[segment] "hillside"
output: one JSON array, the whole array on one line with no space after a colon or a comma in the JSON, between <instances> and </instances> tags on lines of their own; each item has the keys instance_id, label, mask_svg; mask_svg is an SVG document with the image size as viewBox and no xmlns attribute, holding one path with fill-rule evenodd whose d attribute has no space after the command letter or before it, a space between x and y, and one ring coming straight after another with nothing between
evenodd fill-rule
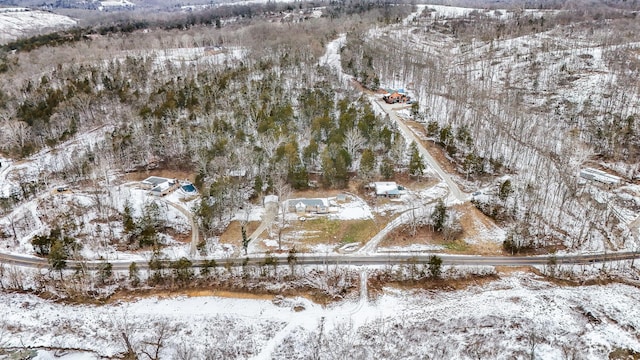
<instances>
[{"instance_id":1,"label":"hillside","mask_svg":"<svg viewBox=\"0 0 640 360\"><path fill-rule=\"evenodd\" d=\"M50 32L75 26L77 21L68 17L45 11L22 8L0 7L0 45L10 42L19 38Z\"/></svg>"},{"instance_id":2,"label":"hillside","mask_svg":"<svg viewBox=\"0 0 640 360\"><path fill-rule=\"evenodd\" d=\"M94 8L82 28L50 33L51 29L73 27L76 20L41 11L0 9L0 34L22 39L0 53L0 306L9 317L0 321L0 347L15 353L36 347L42 360L73 348L79 358L207 359L212 358L298 359L491 358L578 359L638 357L640 344L635 333L638 274L634 259L640 246L639 90L640 36L634 5L604 0L583 8L570 1L538 1L534 5L507 6L486 2L476 8L435 4L242 2L231 5L184 4L158 16L139 8L166 4L140 1L133 7L103 15ZM604 259L611 253L629 260Z\"/></svg>"}]
</instances>

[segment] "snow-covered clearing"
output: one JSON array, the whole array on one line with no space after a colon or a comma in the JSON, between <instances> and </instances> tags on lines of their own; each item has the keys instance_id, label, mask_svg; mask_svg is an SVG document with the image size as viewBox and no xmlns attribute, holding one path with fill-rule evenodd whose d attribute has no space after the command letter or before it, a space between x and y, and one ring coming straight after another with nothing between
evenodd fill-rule
<instances>
[{"instance_id":1,"label":"snow-covered clearing","mask_svg":"<svg viewBox=\"0 0 640 360\"><path fill-rule=\"evenodd\" d=\"M368 204L365 201L358 197L351 195L347 197L348 201L344 203L340 203L337 207L337 211L334 213L329 215L329 218L333 219L342 220L373 219L372 211Z\"/></svg>"},{"instance_id":2,"label":"snow-covered clearing","mask_svg":"<svg viewBox=\"0 0 640 360\"><path fill-rule=\"evenodd\" d=\"M195 47L191 48L177 48L146 51L134 51L130 53L136 56L147 57L154 57L154 64L158 67L166 66L167 62L177 64L198 64L221 65L231 61L243 59L247 50L239 47Z\"/></svg>"},{"instance_id":3,"label":"snow-covered clearing","mask_svg":"<svg viewBox=\"0 0 640 360\"><path fill-rule=\"evenodd\" d=\"M24 8L0 8L0 44L9 42L21 37L52 30L63 28L68 28L76 25L77 21L66 16L43 11Z\"/></svg>"},{"instance_id":4,"label":"snow-covered clearing","mask_svg":"<svg viewBox=\"0 0 640 360\"><path fill-rule=\"evenodd\" d=\"M46 174L49 173L61 172L72 163L72 159L80 157L90 151L94 151L96 146L104 141L104 136L114 130L114 125L104 125L96 128L76 136L72 139L60 144L53 148L46 148L22 161L16 162L10 159L4 159L0 157L1 166L0 169L0 197L9 197L12 193L20 192L20 184L37 181L43 178L46 182Z\"/></svg>"},{"instance_id":5,"label":"snow-covered clearing","mask_svg":"<svg viewBox=\"0 0 640 360\"><path fill-rule=\"evenodd\" d=\"M500 19L508 19L520 14L538 16L543 16L546 14L550 14L556 11L551 10L524 9L524 11L520 9L516 10L498 9L492 10L486 9L469 8L452 6L438 5L426 5L426 9L434 19L446 19L468 17L473 15L490 17Z\"/></svg>"},{"instance_id":6,"label":"snow-covered clearing","mask_svg":"<svg viewBox=\"0 0 640 360\"><path fill-rule=\"evenodd\" d=\"M635 331L640 325L640 312L636 305L640 299L640 291L635 287L619 284L576 287L561 287L530 274L516 273L500 279L458 291L402 291L389 288L374 300L369 300L363 293L360 298L324 308L303 298L283 299L276 304L266 300L225 298L209 296L197 297L151 298L100 306L58 304L25 294L6 294L0 297L0 311L5 315L0 322L11 334L0 339L5 346L57 347L89 350L73 359L95 359L96 355L112 356L124 351L121 332L127 330L136 344L154 337L160 324L167 324L169 331L162 354L164 358L175 358L183 344L188 344L192 359L202 359L205 352L219 354L225 358L286 359L307 359L320 350L320 359L355 358L380 359L396 358L415 359L438 353L445 358L468 359L478 355L494 359L524 358L534 353L536 359L565 359L568 353L586 359L605 358L616 349L640 350ZM50 359L43 352L40 359Z\"/></svg>"},{"instance_id":7,"label":"snow-covered clearing","mask_svg":"<svg viewBox=\"0 0 640 360\"><path fill-rule=\"evenodd\" d=\"M328 66L336 72L340 78L344 85L348 85L354 77L347 74L343 71L340 59L340 50L344 45L346 41L346 34L341 34L338 38L334 40L327 44L325 54L321 57L319 61L319 65L324 65Z\"/></svg>"},{"instance_id":8,"label":"snow-covered clearing","mask_svg":"<svg viewBox=\"0 0 640 360\"><path fill-rule=\"evenodd\" d=\"M97 8L100 10L106 10L122 8L134 8L135 4L134 3L127 0L107 0L105 1L100 1L100 6Z\"/></svg>"},{"instance_id":9,"label":"snow-covered clearing","mask_svg":"<svg viewBox=\"0 0 640 360\"><path fill-rule=\"evenodd\" d=\"M134 217L142 217L142 209L152 203L157 204L161 220L168 227L180 233L187 233L191 230L188 220L183 213L169 203L173 201L180 207L189 209L189 204L183 204L169 196L161 199L150 195L144 190L120 184L102 192L85 193L68 191L64 193L48 192L15 208L11 213L0 219L0 225L8 234L15 229L18 240L14 241L13 237L0 240L3 249L12 253L35 254L31 241L34 235L44 235L55 226L71 226L70 234L78 239L83 244L81 255L88 260L101 258L110 259L145 261L151 257L151 250L140 252L134 254L116 250L109 239L116 239L122 237L123 229L121 221L107 221L103 218L107 212L115 211L122 213L126 204L129 206ZM162 240L166 245L162 252L170 258L177 258L189 255L189 244L178 242L169 236L163 235ZM101 204L102 212L97 204Z\"/></svg>"}]
</instances>

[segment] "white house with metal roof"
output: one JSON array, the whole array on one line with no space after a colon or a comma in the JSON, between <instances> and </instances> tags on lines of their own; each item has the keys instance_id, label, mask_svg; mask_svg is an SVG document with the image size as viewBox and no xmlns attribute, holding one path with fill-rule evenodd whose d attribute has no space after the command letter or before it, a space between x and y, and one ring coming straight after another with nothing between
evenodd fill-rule
<instances>
[{"instance_id":1,"label":"white house with metal roof","mask_svg":"<svg viewBox=\"0 0 640 360\"><path fill-rule=\"evenodd\" d=\"M141 182L142 187L149 190L150 194L158 196L164 196L170 193L179 187L180 185L176 179L170 179L162 177L152 176Z\"/></svg>"}]
</instances>

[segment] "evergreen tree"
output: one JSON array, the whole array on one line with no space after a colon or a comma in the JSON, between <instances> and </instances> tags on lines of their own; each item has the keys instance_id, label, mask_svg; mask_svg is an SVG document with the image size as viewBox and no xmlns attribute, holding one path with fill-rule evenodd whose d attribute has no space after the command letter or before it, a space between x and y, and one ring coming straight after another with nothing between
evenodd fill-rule
<instances>
[{"instance_id":1,"label":"evergreen tree","mask_svg":"<svg viewBox=\"0 0 640 360\"><path fill-rule=\"evenodd\" d=\"M437 204L431 216L431 220L435 231L439 232L444 229L444 225L448 217L446 206L441 198Z\"/></svg>"},{"instance_id":2,"label":"evergreen tree","mask_svg":"<svg viewBox=\"0 0 640 360\"><path fill-rule=\"evenodd\" d=\"M413 117L415 118L418 116L419 112L419 103L416 101L414 101L411 105L411 110L410 110Z\"/></svg>"},{"instance_id":3,"label":"evergreen tree","mask_svg":"<svg viewBox=\"0 0 640 360\"><path fill-rule=\"evenodd\" d=\"M442 260L441 258L435 255L434 255L432 256L431 256L428 263L429 265L429 271L431 275L431 277L435 279L439 278L441 274Z\"/></svg>"},{"instance_id":4,"label":"evergreen tree","mask_svg":"<svg viewBox=\"0 0 640 360\"><path fill-rule=\"evenodd\" d=\"M102 284L106 283L107 280L111 278L113 273L112 270L112 264L108 262L104 262L99 265L98 273L99 275L99 279Z\"/></svg>"},{"instance_id":5,"label":"evergreen tree","mask_svg":"<svg viewBox=\"0 0 640 360\"><path fill-rule=\"evenodd\" d=\"M360 165L360 169L359 173L361 178L366 181L367 181L372 177L375 166L375 153L370 149L368 148L363 151L361 158Z\"/></svg>"},{"instance_id":6,"label":"evergreen tree","mask_svg":"<svg viewBox=\"0 0 640 360\"><path fill-rule=\"evenodd\" d=\"M247 255L248 249L248 245L251 240L251 239L247 237L246 229L244 225L241 226L242 240L242 244L245 255Z\"/></svg>"},{"instance_id":7,"label":"evergreen tree","mask_svg":"<svg viewBox=\"0 0 640 360\"><path fill-rule=\"evenodd\" d=\"M182 257L177 261L171 263L171 266L174 278L178 284L182 285L186 285L193 279L194 273L192 267L192 262L186 258Z\"/></svg>"},{"instance_id":8,"label":"evergreen tree","mask_svg":"<svg viewBox=\"0 0 640 360\"><path fill-rule=\"evenodd\" d=\"M502 183L500 187L499 196L500 200L505 201L508 197L513 191L511 181L508 179Z\"/></svg>"},{"instance_id":9,"label":"evergreen tree","mask_svg":"<svg viewBox=\"0 0 640 360\"><path fill-rule=\"evenodd\" d=\"M410 156L409 169L410 175L415 176L420 176L424 173L425 165L422 156L419 151L417 146L415 142L412 142L410 146Z\"/></svg>"},{"instance_id":10,"label":"evergreen tree","mask_svg":"<svg viewBox=\"0 0 640 360\"><path fill-rule=\"evenodd\" d=\"M302 158L303 158L304 165L308 168L310 168L315 162L318 156L318 145L315 139L311 139L310 144L306 147L303 150Z\"/></svg>"},{"instance_id":11,"label":"evergreen tree","mask_svg":"<svg viewBox=\"0 0 640 360\"><path fill-rule=\"evenodd\" d=\"M255 194L259 196L261 193L262 195L263 187L263 182L261 176L257 175L256 175L254 179L254 183L253 188Z\"/></svg>"},{"instance_id":12,"label":"evergreen tree","mask_svg":"<svg viewBox=\"0 0 640 360\"><path fill-rule=\"evenodd\" d=\"M51 240L49 236L41 235L36 235L31 241L33 247L37 254L41 256L48 256L51 248Z\"/></svg>"},{"instance_id":13,"label":"evergreen tree","mask_svg":"<svg viewBox=\"0 0 640 360\"><path fill-rule=\"evenodd\" d=\"M123 215L123 220L124 232L126 233L130 233L135 230L136 226L135 222L132 216L130 204L128 201L125 204Z\"/></svg>"},{"instance_id":14,"label":"evergreen tree","mask_svg":"<svg viewBox=\"0 0 640 360\"><path fill-rule=\"evenodd\" d=\"M433 137L437 135L439 132L440 131L438 122L436 121L429 121L427 125L427 134L429 137Z\"/></svg>"},{"instance_id":15,"label":"evergreen tree","mask_svg":"<svg viewBox=\"0 0 640 360\"><path fill-rule=\"evenodd\" d=\"M68 254L65 248L63 241L59 240L55 240L51 246L50 251L48 257L48 261L50 265L52 270L56 270L60 272L62 277L62 270L66 268L67 264Z\"/></svg>"},{"instance_id":16,"label":"evergreen tree","mask_svg":"<svg viewBox=\"0 0 640 360\"><path fill-rule=\"evenodd\" d=\"M387 157L385 157L381 163L380 166L380 173L385 180L388 180L392 178L395 174L394 164L393 163L391 159Z\"/></svg>"},{"instance_id":17,"label":"evergreen tree","mask_svg":"<svg viewBox=\"0 0 640 360\"><path fill-rule=\"evenodd\" d=\"M137 266L136 262L132 262L129 266L129 279L131 283L131 285L136 286L140 283L139 272L138 266Z\"/></svg>"},{"instance_id":18,"label":"evergreen tree","mask_svg":"<svg viewBox=\"0 0 640 360\"><path fill-rule=\"evenodd\" d=\"M309 185L309 176L306 168L301 164L292 169L289 174L289 182L294 189L301 190L307 189Z\"/></svg>"}]
</instances>

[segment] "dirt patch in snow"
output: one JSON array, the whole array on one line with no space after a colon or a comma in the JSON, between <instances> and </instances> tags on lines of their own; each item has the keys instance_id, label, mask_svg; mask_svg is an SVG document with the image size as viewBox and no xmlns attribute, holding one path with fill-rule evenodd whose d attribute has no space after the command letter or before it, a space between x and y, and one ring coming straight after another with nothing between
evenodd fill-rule
<instances>
[{"instance_id":1,"label":"dirt patch in snow","mask_svg":"<svg viewBox=\"0 0 640 360\"><path fill-rule=\"evenodd\" d=\"M370 219L358 220L334 220L322 217L311 219L307 219L304 221L296 221L291 223L291 227L287 229L284 234L288 241L292 239L296 239L296 249L304 250L306 246L321 244L329 244L333 245L353 243L364 243L373 237L380 229L380 225Z\"/></svg>"},{"instance_id":2,"label":"dirt patch in snow","mask_svg":"<svg viewBox=\"0 0 640 360\"><path fill-rule=\"evenodd\" d=\"M129 181L141 181L151 176L163 177L163 178L184 180L185 179L193 182L197 174L194 172L177 170L167 169L154 169L156 170L133 172L125 174L125 179Z\"/></svg>"},{"instance_id":3,"label":"dirt patch in snow","mask_svg":"<svg viewBox=\"0 0 640 360\"><path fill-rule=\"evenodd\" d=\"M192 237L191 232L183 233L176 230L172 228L167 228L164 232L172 238L177 241L183 243L189 243L192 241Z\"/></svg>"},{"instance_id":4,"label":"dirt patch in snow","mask_svg":"<svg viewBox=\"0 0 640 360\"><path fill-rule=\"evenodd\" d=\"M242 247L242 224L238 221L232 221L228 226L224 233L221 234L219 242L222 244L230 244L235 246ZM249 236L260 226L260 222L254 221L250 221L245 225L246 229L246 235Z\"/></svg>"},{"instance_id":5,"label":"dirt patch in snow","mask_svg":"<svg viewBox=\"0 0 640 360\"><path fill-rule=\"evenodd\" d=\"M446 242L442 234L431 230L429 226L424 226L416 230L415 234L413 234L405 227L401 227L389 233L379 245L379 247L403 247L415 244L432 245L440 245Z\"/></svg>"},{"instance_id":6,"label":"dirt patch in snow","mask_svg":"<svg viewBox=\"0 0 640 360\"><path fill-rule=\"evenodd\" d=\"M374 298L385 293L385 288L393 288L403 290L418 290L441 291L454 291L463 290L473 286L483 286L489 283L501 279L498 275L493 274L483 275L469 275L462 278L452 279L434 279L429 277L425 277L415 280L405 280L399 281L386 278L384 274L371 275L368 281L368 297Z\"/></svg>"},{"instance_id":7,"label":"dirt patch in snow","mask_svg":"<svg viewBox=\"0 0 640 360\"><path fill-rule=\"evenodd\" d=\"M496 233L502 233L498 226L492 220L482 213L471 203L464 203L453 207L461 214L460 221L463 231L462 238L471 243L471 247L477 254L490 255L502 255L503 251L500 239L496 239Z\"/></svg>"},{"instance_id":8,"label":"dirt patch in snow","mask_svg":"<svg viewBox=\"0 0 640 360\"><path fill-rule=\"evenodd\" d=\"M116 293L109 298L108 303L115 303L121 301L134 301L145 298L155 297L159 299L175 298L184 296L189 297L202 297L213 296L227 298L243 299L266 300L273 300L275 295L267 293L243 291L237 291L220 289L204 288L190 288L188 289L173 290L159 289L131 290L123 290Z\"/></svg>"},{"instance_id":9,"label":"dirt patch in snow","mask_svg":"<svg viewBox=\"0 0 640 360\"><path fill-rule=\"evenodd\" d=\"M351 294L357 293L360 287L354 284L348 291L343 293L341 297L333 297L318 289L311 288L306 286L284 289L243 289L225 286L214 287L210 286L196 286L191 288L179 289L134 289L120 290L116 292L107 299L103 301L99 301L91 299L87 299L87 301L62 301L77 304L92 304L96 305L109 304L115 304L123 302L132 302L147 298L170 299L184 297L209 297L209 296L234 299L244 299L273 301L276 297L295 298L304 298L317 304L325 306L331 304L338 303L342 300L352 298Z\"/></svg>"},{"instance_id":10,"label":"dirt patch in snow","mask_svg":"<svg viewBox=\"0 0 640 360\"><path fill-rule=\"evenodd\" d=\"M430 226L423 226L415 230L415 235L411 230L408 225L400 227L389 233L378 247L407 247L414 245L441 246L445 248L448 253L492 255L503 254L501 243L494 238L496 229L500 230L495 226L490 221L471 204L466 203L455 207L457 212L462 214L460 219L463 232L453 240L448 240L442 232L433 231Z\"/></svg>"}]
</instances>

